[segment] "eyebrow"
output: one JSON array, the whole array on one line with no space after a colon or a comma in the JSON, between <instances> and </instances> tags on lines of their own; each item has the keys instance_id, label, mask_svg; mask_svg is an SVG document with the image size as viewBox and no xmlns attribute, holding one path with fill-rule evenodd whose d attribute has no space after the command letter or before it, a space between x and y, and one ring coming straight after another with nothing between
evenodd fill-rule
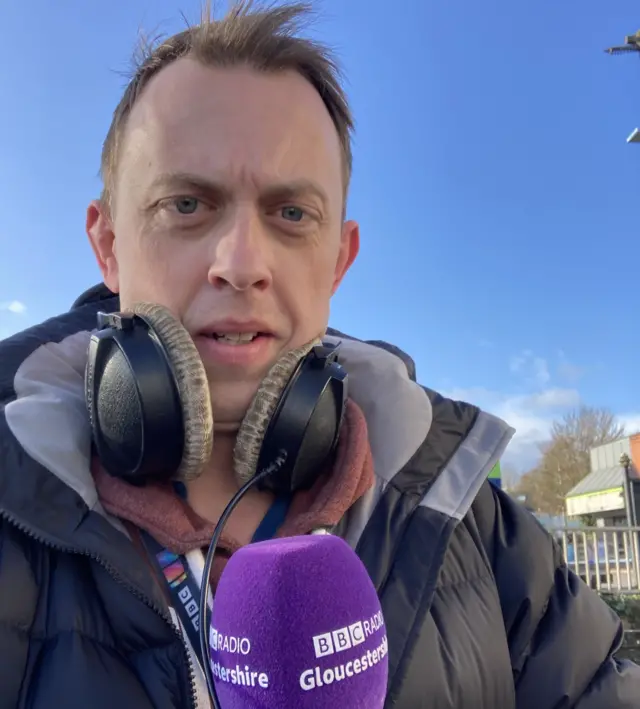
<instances>
[{"instance_id":1,"label":"eyebrow","mask_svg":"<svg viewBox=\"0 0 640 709\"><path fill-rule=\"evenodd\" d=\"M150 186L151 191L162 189L178 189L193 190L202 193L214 194L218 195L229 196L229 190L222 183L204 178L194 174L181 172L162 173L154 179Z\"/></svg>"},{"instance_id":2,"label":"eyebrow","mask_svg":"<svg viewBox=\"0 0 640 709\"><path fill-rule=\"evenodd\" d=\"M270 200L280 200L284 201L305 195L313 195L322 202L323 206L328 207L328 196L322 187L312 180L303 178L289 182L277 183L266 186L262 191L263 199Z\"/></svg>"},{"instance_id":3,"label":"eyebrow","mask_svg":"<svg viewBox=\"0 0 640 709\"><path fill-rule=\"evenodd\" d=\"M151 190L166 188L194 190L200 193L212 194L229 199L232 191L220 181L212 180L190 173L178 172L162 173L152 181ZM321 201L326 208L328 204L328 197L324 189L314 181L305 178L301 178L287 182L279 182L268 184L261 191L260 200L268 201L293 199L305 195L313 195Z\"/></svg>"}]
</instances>

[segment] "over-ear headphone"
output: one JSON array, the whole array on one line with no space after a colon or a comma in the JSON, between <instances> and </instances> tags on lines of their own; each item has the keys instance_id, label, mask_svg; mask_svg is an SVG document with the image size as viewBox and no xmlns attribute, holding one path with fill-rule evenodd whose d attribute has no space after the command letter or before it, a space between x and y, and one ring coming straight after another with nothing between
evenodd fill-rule
<instances>
[{"instance_id":1,"label":"over-ear headphone","mask_svg":"<svg viewBox=\"0 0 640 709\"><path fill-rule=\"evenodd\" d=\"M135 484L197 477L211 454L214 426L206 374L195 345L184 328L160 305L139 304L130 312L98 313L98 329L91 335L85 378L85 394L96 453L107 473ZM236 467L246 476L270 469L274 473L263 478L263 486L280 493L310 488L326 465L337 444L347 400L347 374L336 358L340 347L318 343L286 356L274 366L257 395L239 431L236 447Z\"/></svg>"}]
</instances>

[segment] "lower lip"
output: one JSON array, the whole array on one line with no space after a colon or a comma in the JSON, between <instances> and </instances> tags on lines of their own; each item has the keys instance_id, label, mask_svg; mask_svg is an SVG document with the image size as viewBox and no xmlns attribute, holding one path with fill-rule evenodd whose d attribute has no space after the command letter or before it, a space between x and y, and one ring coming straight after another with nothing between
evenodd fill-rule
<instances>
[{"instance_id":1,"label":"lower lip","mask_svg":"<svg viewBox=\"0 0 640 709\"><path fill-rule=\"evenodd\" d=\"M268 335L259 335L251 341L241 344L234 344L210 337L204 336L195 337L195 342L202 358L206 362L215 363L223 365L229 365L246 366L254 364L261 364L269 358L273 337Z\"/></svg>"}]
</instances>

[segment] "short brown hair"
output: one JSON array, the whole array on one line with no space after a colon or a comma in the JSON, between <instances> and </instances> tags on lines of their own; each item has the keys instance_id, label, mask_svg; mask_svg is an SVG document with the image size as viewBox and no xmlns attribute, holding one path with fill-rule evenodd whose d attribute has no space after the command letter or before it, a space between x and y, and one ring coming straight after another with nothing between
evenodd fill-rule
<instances>
[{"instance_id":1,"label":"short brown hair","mask_svg":"<svg viewBox=\"0 0 640 709\"><path fill-rule=\"evenodd\" d=\"M210 3L205 6L200 23L148 48L143 48L133 75L116 109L103 147L100 172L103 182L102 200L109 210L112 206L114 186L120 148L129 116L133 107L147 84L159 71L179 58L190 56L208 66L231 66L245 64L260 71L271 72L295 70L311 83L319 93L336 127L343 154L343 174L345 195L349 183L352 167L351 139L353 130L353 119L341 81L341 73L334 55L327 46L300 36L299 31L313 15L310 3L303 2L280 5L261 6L253 0L237 0L220 20L213 19Z\"/></svg>"}]
</instances>

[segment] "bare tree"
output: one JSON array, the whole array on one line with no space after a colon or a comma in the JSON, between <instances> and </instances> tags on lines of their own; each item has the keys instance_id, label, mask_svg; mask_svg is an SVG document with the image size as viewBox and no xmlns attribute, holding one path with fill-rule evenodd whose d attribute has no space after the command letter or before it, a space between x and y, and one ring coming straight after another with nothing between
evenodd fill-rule
<instances>
[{"instance_id":1,"label":"bare tree","mask_svg":"<svg viewBox=\"0 0 640 709\"><path fill-rule=\"evenodd\" d=\"M525 506L534 512L546 513L548 505L545 498L544 481L540 475L538 468L535 468L522 475L517 485L510 491L513 497L518 498L523 497Z\"/></svg>"},{"instance_id":2,"label":"bare tree","mask_svg":"<svg viewBox=\"0 0 640 709\"><path fill-rule=\"evenodd\" d=\"M516 488L519 482L519 476L515 467L508 463L503 462L501 465L501 477L503 490L507 491L511 491Z\"/></svg>"},{"instance_id":3,"label":"bare tree","mask_svg":"<svg viewBox=\"0 0 640 709\"><path fill-rule=\"evenodd\" d=\"M575 451L587 454L587 460L591 448L619 439L625 435L624 425L620 424L608 409L583 406L567 415L552 425L551 433L552 439L563 438L573 441Z\"/></svg>"},{"instance_id":4,"label":"bare tree","mask_svg":"<svg viewBox=\"0 0 640 709\"><path fill-rule=\"evenodd\" d=\"M527 495L528 504L537 511L554 515L563 514L566 494L582 479L590 472L590 449L618 439L625 435L624 426L619 424L611 412L603 408L582 407L570 413L552 425L550 440L541 446L541 460L535 468L524 475L516 490L518 494Z\"/></svg>"}]
</instances>

